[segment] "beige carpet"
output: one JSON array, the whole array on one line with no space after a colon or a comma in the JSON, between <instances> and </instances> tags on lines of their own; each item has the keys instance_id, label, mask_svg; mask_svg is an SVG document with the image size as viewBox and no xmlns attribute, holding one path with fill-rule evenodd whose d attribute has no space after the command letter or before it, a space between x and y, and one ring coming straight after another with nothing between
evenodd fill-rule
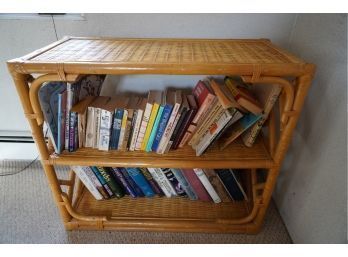
<instances>
[{"instance_id":1,"label":"beige carpet","mask_svg":"<svg viewBox=\"0 0 348 257\"><path fill-rule=\"evenodd\" d=\"M34 162L29 168L22 172L11 176L0 176L0 243L180 243L184 244L189 243L240 243L291 243L291 240L276 208L274 204L271 204L266 216L265 223L261 232L256 235L220 234L186 233L119 232L109 231L79 231L67 232L62 224L51 194L43 171L40 162ZM0 161L0 174L9 171L16 171L26 166L29 162L19 161ZM63 174L66 173L66 168L61 167L59 171Z\"/></svg>"}]
</instances>

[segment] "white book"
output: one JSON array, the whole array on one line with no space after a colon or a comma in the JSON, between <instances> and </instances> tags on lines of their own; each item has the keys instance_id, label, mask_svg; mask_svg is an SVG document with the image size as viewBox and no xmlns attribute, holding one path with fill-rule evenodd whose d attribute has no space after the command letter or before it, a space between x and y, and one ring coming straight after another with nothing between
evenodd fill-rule
<instances>
[{"instance_id":1,"label":"white book","mask_svg":"<svg viewBox=\"0 0 348 257\"><path fill-rule=\"evenodd\" d=\"M108 151L109 149L109 145L111 134L111 128L112 124L113 112L101 109L100 118L99 140L98 149L101 150Z\"/></svg>"},{"instance_id":2,"label":"white book","mask_svg":"<svg viewBox=\"0 0 348 257\"><path fill-rule=\"evenodd\" d=\"M139 109L137 111L136 121L133 130L131 142L129 150L134 152L137 139L139 132L142 119L143 114L143 110Z\"/></svg>"},{"instance_id":3,"label":"white book","mask_svg":"<svg viewBox=\"0 0 348 257\"><path fill-rule=\"evenodd\" d=\"M168 197L177 196L177 194L174 188L168 179L160 168L147 168L151 175L158 184L167 198Z\"/></svg>"},{"instance_id":4,"label":"white book","mask_svg":"<svg viewBox=\"0 0 348 257\"><path fill-rule=\"evenodd\" d=\"M193 169L195 173L205 188L212 199L215 203L220 203L221 201L221 199L211 184L209 180L202 169L196 168Z\"/></svg>"},{"instance_id":5,"label":"white book","mask_svg":"<svg viewBox=\"0 0 348 257\"><path fill-rule=\"evenodd\" d=\"M171 115L168 121L165 129L163 134L156 152L159 154L163 154L165 152L167 144L168 144L172 133L173 133L174 129L175 128L174 123L180 107L180 103L176 103L173 108Z\"/></svg>"},{"instance_id":6,"label":"white book","mask_svg":"<svg viewBox=\"0 0 348 257\"><path fill-rule=\"evenodd\" d=\"M212 142L219 133L227 124L233 117L233 112L232 114L229 110L225 110L217 119L213 121L213 122L209 127L207 131L203 135L196 146L196 156L200 156L207 148ZM212 125L216 129L211 129Z\"/></svg>"},{"instance_id":7,"label":"white book","mask_svg":"<svg viewBox=\"0 0 348 257\"><path fill-rule=\"evenodd\" d=\"M146 106L144 114L142 120L138 135L136 142L135 149L136 150L140 150L145 134L149 119L150 119L151 112L152 110L153 104L147 103Z\"/></svg>"},{"instance_id":8,"label":"white book","mask_svg":"<svg viewBox=\"0 0 348 257\"><path fill-rule=\"evenodd\" d=\"M94 122L95 120L94 131L95 135L94 140L94 144L93 148L98 148L99 144L100 132L100 128L101 112L101 108L95 108L94 113L95 111L95 117Z\"/></svg>"},{"instance_id":9,"label":"white book","mask_svg":"<svg viewBox=\"0 0 348 257\"><path fill-rule=\"evenodd\" d=\"M95 198L97 200L102 200L103 198L99 191L98 191L96 186L94 185L92 180L90 178L86 173L86 170L81 166L73 166L71 167L82 182L90 192Z\"/></svg>"},{"instance_id":10,"label":"white book","mask_svg":"<svg viewBox=\"0 0 348 257\"><path fill-rule=\"evenodd\" d=\"M95 117L95 112L94 107L88 107L87 110L87 117L86 134L85 143L85 147L93 147L94 145L94 139Z\"/></svg>"}]
</instances>

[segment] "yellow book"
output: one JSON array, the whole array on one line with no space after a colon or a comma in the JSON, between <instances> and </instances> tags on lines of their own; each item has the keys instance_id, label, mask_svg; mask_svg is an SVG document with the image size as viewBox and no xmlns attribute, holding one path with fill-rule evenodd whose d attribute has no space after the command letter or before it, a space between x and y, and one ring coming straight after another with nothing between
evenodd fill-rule
<instances>
[{"instance_id":1,"label":"yellow book","mask_svg":"<svg viewBox=\"0 0 348 257\"><path fill-rule=\"evenodd\" d=\"M150 116L149 120L144 137L141 147L141 150L145 151L146 149L147 144L150 137L151 132L153 128L154 123L156 118L157 113L159 109L159 105L158 103L154 103Z\"/></svg>"}]
</instances>

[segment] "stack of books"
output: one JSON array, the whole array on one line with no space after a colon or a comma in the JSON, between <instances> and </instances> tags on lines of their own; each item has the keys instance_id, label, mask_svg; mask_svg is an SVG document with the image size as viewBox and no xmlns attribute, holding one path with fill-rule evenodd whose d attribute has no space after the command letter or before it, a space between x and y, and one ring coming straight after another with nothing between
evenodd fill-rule
<instances>
[{"instance_id":1,"label":"stack of books","mask_svg":"<svg viewBox=\"0 0 348 257\"><path fill-rule=\"evenodd\" d=\"M202 155L215 141L222 150L241 135L246 146L252 146L280 93L281 88L273 85L249 86L243 83L237 78L227 77L223 80L209 78L199 81L190 94L178 89L169 89L165 91L150 90L146 97L139 96L132 94L109 97L96 94L84 94L83 99L75 100L73 93L73 85L68 85L67 89L56 90L52 93L55 97L57 117L46 117L56 121L56 129L52 129L53 139L57 154L65 149L71 152L83 147L88 147L106 151L110 150L155 152L161 154L189 145L195 150L197 156Z\"/></svg>"},{"instance_id":2,"label":"stack of books","mask_svg":"<svg viewBox=\"0 0 348 257\"><path fill-rule=\"evenodd\" d=\"M153 197L156 195L160 197L164 196L169 198L174 197L185 197L191 200L198 200L217 203L248 200L248 198L242 182L241 176L242 170L223 169L219 170L210 170L197 168L192 169L150 168L136 168L104 167L72 166L73 170L96 200L103 200L113 198L121 198L127 195L132 198L143 197Z\"/></svg>"}]
</instances>

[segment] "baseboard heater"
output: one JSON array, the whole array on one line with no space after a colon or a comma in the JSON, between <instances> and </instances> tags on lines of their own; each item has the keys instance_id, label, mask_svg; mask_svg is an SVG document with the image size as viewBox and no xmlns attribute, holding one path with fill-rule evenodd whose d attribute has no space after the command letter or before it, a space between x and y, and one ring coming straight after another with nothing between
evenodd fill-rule
<instances>
[{"instance_id":1,"label":"baseboard heater","mask_svg":"<svg viewBox=\"0 0 348 257\"><path fill-rule=\"evenodd\" d=\"M34 143L34 140L32 136L30 131L10 131L0 130L0 142L13 143Z\"/></svg>"}]
</instances>

